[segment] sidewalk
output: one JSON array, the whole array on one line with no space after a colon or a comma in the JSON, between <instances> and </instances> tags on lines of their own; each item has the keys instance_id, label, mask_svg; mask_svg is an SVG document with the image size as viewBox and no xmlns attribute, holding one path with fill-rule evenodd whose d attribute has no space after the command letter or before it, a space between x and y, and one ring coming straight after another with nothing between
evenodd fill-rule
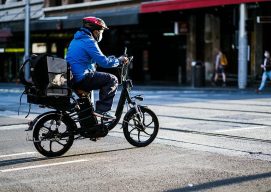
<instances>
[{"instance_id":1,"label":"sidewalk","mask_svg":"<svg viewBox=\"0 0 271 192\"><path fill-rule=\"evenodd\" d=\"M11 92L20 92L20 93L24 91L24 86L22 84L14 83L0 83L0 93Z\"/></svg>"},{"instance_id":2,"label":"sidewalk","mask_svg":"<svg viewBox=\"0 0 271 192\"><path fill-rule=\"evenodd\" d=\"M179 85L181 86L173 85L150 85L134 84L133 90L142 90L155 91L159 90L163 91L167 90L174 91L188 91L186 90L193 91L206 91L225 92L255 92L256 87L249 87L245 89L239 89L238 87L234 86L221 87L219 86L208 86L196 87L185 85ZM7 92L23 92L24 88L25 87L21 84L15 83L1 83L0 81L0 93ZM271 92L271 89L266 88L263 92Z\"/></svg>"}]
</instances>

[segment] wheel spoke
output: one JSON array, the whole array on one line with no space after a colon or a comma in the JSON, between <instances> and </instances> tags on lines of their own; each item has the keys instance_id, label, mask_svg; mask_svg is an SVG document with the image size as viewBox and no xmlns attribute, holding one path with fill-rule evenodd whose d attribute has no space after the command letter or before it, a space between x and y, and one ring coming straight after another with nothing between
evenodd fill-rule
<instances>
[{"instance_id":1,"label":"wheel spoke","mask_svg":"<svg viewBox=\"0 0 271 192\"><path fill-rule=\"evenodd\" d=\"M43 125L43 128L45 128L49 130L51 130L51 127L46 127L48 126Z\"/></svg>"},{"instance_id":2,"label":"wheel spoke","mask_svg":"<svg viewBox=\"0 0 271 192\"><path fill-rule=\"evenodd\" d=\"M148 127L155 121L150 121L152 122L147 125L146 126L144 121L143 123L144 127Z\"/></svg>"},{"instance_id":3,"label":"wheel spoke","mask_svg":"<svg viewBox=\"0 0 271 192\"><path fill-rule=\"evenodd\" d=\"M145 116L144 114L143 116L143 123L142 123L145 128L149 127L150 125L154 123L153 119L152 117L152 121L148 124L146 125L145 119L146 121ZM132 119L137 122L134 122L140 124L140 121L136 119ZM141 129L139 130L143 131L139 126L138 129Z\"/></svg>"},{"instance_id":4,"label":"wheel spoke","mask_svg":"<svg viewBox=\"0 0 271 192\"><path fill-rule=\"evenodd\" d=\"M138 141L141 142L140 139L140 133L141 131L139 129L138 134Z\"/></svg>"},{"instance_id":5,"label":"wheel spoke","mask_svg":"<svg viewBox=\"0 0 271 192\"><path fill-rule=\"evenodd\" d=\"M143 117L143 123L144 127L149 127L149 124L150 126L153 122L154 124L153 118L151 116L151 121L147 126L146 124L145 120L146 122L145 114L144 112Z\"/></svg>"},{"instance_id":6,"label":"wheel spoke","mask_svg":"<svg viewBox=\"0 0 271 192\"><path fill-rule=\"evenodd\" d=\"M143 131L144 133L149 136L152 136L152 134L147 133L144 129Z\"/></svg>"},{"instance_id":7,"label":"wheel spoke","mask_svg":"<svg viewBox=\"0 0 271 192\"><path fill-rule=\"evenodd\" d=\"M64 131L66 132L60 133L61 134L60 137L61 139L67 137L71 136L70 135L65 135L68 133L69 134L69 131L68 130ZM63 137L63 135L64 135L64 136Z\"/></svg>"},{"instance_id":8,"label":"wheel spoke","mask_svg":"<svg viewBox=\"0 0 271 192\"><path fill-rule=\"evenodd\" d=\"M138 128L133 128L129 133L131 136L131 132L134 130Z\"/></svg>"},{"instance_id":9,"label":"wheel spoke","mask_svg":"<svg viewBox=\"0 0 271 192\"><path fill-rule=\"evenodd\" d=\"M55 120L51 120L50 123L49 129L51 129L53 125Z\"/></svg>"},{"instance_id":10,"label":"wheel spoke","mask_svg":"<svg viewBox=\"0 0 271 192\"><path fill-rule=\"evenodd\" d=\"M50 151L51 153L52 151L52 141L50 139L50 145L49 143Z\"/></svg>"},{"instance_id":11,"label":"wheel spoke","mask_svg":"<svg viewBox=\"0 0 271 192\"><path fill-rule=\"evenodd\" d=\"M133 124L129 123L127 124L129 125L134 129L139 129L140 131L140 127L137 126Z\"/></svg>"},{"instance_id":12,"label":"wheel spoke","mask_svg":"<svg viewBox=\"0 0 271 192\"><path fill-rule=\"evenodd\" d=\"M57 143L63 146L64 146L66 145L60 142L61 141L56 141Z\"/></svg>"}]
</instances>

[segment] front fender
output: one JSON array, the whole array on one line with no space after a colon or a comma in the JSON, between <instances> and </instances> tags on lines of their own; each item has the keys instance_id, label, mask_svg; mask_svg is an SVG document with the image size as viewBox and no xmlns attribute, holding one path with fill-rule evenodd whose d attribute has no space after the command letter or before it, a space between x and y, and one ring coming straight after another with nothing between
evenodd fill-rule
<instances>
[{"instance_id":1,"label":"front fender","mask_svg":"<svg viewBox=\"0 0 271 192\"><path fill-rule=\"evenodd\" d=\"M136 110L134 106L133 108L132 108L125 114L124 118L124 122L123 123L128 120L129 116L133 113L135 113ZM146 106L138 105L139 108L149 108Z\"/></svg>"}]
</instances>

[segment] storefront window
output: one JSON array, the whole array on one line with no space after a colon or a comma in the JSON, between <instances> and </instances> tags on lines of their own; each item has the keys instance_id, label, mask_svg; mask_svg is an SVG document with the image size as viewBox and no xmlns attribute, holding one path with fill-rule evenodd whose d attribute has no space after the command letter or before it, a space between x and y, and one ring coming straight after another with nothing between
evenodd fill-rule
<instances>
[{"instance_id":1,"label":"storefront window","mask_svg":"<svg viewBox=\"0 0 271 192\"><path fill-rule=\"evenodd\" d=\"M51 46L51 52L53 53L57 53L57 48L56 43L53 43Z\"/></svg>"},{"instance_id":2,"label":"storefront window","mask_svg":"<svg viewBox=\"0 0 271 192\"><path fill-rule=\"evenodd\" d=\"M46 43L33 43L32 46L32 52L35 53L46 53L47 52Z\"/></svg>"}]
</instances>

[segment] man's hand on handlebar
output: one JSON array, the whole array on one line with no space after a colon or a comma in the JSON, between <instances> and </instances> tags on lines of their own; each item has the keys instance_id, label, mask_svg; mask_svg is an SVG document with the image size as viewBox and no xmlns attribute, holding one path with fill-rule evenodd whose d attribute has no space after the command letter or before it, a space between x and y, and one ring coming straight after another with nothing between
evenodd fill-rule
<instances>
[{"instance_id":1,"label":"man's hand on handlebar","mask_svg":"<svg viewBox=\"0 0 271 192\"><path fill-rule=\"evenodd\" d=\"M128 57L124 56L122 56L118 58L121 65L122 64L128 64L129 62L129 61Z\"/></svg>"}]
</instances>

